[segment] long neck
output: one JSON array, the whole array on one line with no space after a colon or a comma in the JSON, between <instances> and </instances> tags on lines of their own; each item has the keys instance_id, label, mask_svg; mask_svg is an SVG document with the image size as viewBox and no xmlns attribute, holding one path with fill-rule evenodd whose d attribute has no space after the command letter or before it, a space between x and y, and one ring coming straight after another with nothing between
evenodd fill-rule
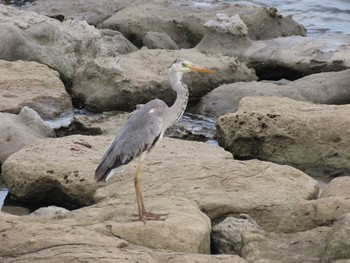
<instances>
[{"instance_id":1,"label":"long neck","mask_svg":"<svg viewBox=\"0 0 350 263\"><path fill-rule=\"evenodd\" d=\"M189 95L189 92L187 86L182 80L182 73L178 72L174 70L170 70L169 73L169 79L171 86L176 93L177 95L176 100L172 106L168 109L168 125L170 126L178 121L181 117L186 109Z\"/></svg>"}]
</instances>

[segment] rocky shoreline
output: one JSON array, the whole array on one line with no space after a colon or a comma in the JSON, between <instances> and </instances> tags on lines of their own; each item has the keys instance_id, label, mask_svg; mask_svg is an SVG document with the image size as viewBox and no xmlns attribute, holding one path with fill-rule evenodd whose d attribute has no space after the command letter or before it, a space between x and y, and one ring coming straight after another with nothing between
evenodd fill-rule
<instances>
[{"instance_id":1,"label":"rocky shoreline","mask_svg":"<svg viewBox=\"0 0 350 263\"><path fill-rule=\"evenodd\" d=\"M29 215L17 216L1 211L0 216L1 241L0 262L240 262L350 262L350 175L348 147L350 142L349 133L350 36L306 37L306 29L289 17L282 17L275 8L250 7L218 1L167 1L163 0L141 1L50 1L38 0L31 4L16 8L0 3L0 156L1 178L9 190L11 196L25 202L48 204ZM146 159L142 179L145 202L151 211L169 214L165 221L136 222L132 220L136 210L132 177L135 164L130 163L107 183L97 184L92 176L102 154L130 113L114 115L108 111L128 111L156 97L171 105L175 97L167 80L167 68L176 57L182 57L211 69L216 73L207 76L191 73L183 77L190 90L190 108L193 113L216 116L217 139L221 147L199 142L166 138ZM73 108L87 109L98 114L93 116L74 116L73 121L77 131L67 130L64 137L46 122L72 112ZM331 181L320 194L319 183L310 176L309 169L316 175L326 175Z\"/></svg>"}]
</instances>

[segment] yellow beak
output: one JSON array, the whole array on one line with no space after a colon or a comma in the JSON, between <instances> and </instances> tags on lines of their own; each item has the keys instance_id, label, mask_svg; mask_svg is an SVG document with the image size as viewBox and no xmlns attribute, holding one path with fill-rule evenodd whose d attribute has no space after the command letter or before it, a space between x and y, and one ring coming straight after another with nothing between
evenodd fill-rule
<instances>
[{"instance_id":1,"label":"yellow beak","mask_svg":"<svg viewBox=\"0 0 350 263\"><path fill-rule=\"evenodd\" d=\"M194 71L200 72L207 73L211 74L215 72L216 71L209 70L211 69L202 68L198 66L191 65L187 65L188 67L189 68Z\"/></svg>"}]
</instances>

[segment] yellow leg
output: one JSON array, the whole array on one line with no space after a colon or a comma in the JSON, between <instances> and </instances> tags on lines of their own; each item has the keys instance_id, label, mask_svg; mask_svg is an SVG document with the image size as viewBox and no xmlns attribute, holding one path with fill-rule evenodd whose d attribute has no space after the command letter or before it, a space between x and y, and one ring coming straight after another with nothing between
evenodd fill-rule
<instances>
[{"instance_id":1,"label":"yellow leg","mask_svg":"<svg viewBox=\"0 0 350 263\"><path fill-rule=\"evenodd\" d=\"M134 178L134 184L135 188L137 205L138 205L139 219L143 221L144 220L144 216L146 213L141 190L140 180L141 172L142 160L141 157L137 166L136 171Z\"/></svg>"},{"instance_id":2,"label":"yellow leg","mask_svg":"<svg viewBox=\"0 0 350 263\"><path fill-rule=\"evenodd\" d=\"M144 151L140 156L139 160L134 178L134 184L138 209L139 216L139 220L144 222L144 223L148 220L164 220L166 219L161 217L168 215L166 214L161 214L147 213L145 208L143 199L142 194L140 182L141 172L142 163L145 157L146 153Z\"/></svg>"}]
</instances>

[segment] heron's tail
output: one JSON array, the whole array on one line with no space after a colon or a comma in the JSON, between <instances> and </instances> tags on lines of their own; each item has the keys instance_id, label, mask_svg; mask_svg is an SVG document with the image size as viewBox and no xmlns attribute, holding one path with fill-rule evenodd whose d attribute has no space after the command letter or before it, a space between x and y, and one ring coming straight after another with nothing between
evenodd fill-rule
<instances>
[{"instance_id":1,"label":"heron's tail","mask_svg":"<svg viewBox=\"0 0 350 263\"><path fill-rule=\"evenodd\" d=\"M101 181L105 182L106 181L115 174L115 168L116 168L124 164L126 164L130 162L133 158L132 157L127 160L123 163L122 162L119 156L118 156L112 166L108 165L106 158L103 158L103 159L96 169L95 172L95 178L96 182L100 182Z\"/></svg>"},{"instance_id":2,"label":"heron's tail","mask_svg":"<svg viewBox=\"0 0 350 263\"><path fill-rule=\"evenodd\" d=\"M105 182L110 176L108 177L109 174L112 170L107 164L105 161L102 161L96 169L95 172L95 178L96 182L100 182L101 181Z\"/></svg>"}]
</instances>

